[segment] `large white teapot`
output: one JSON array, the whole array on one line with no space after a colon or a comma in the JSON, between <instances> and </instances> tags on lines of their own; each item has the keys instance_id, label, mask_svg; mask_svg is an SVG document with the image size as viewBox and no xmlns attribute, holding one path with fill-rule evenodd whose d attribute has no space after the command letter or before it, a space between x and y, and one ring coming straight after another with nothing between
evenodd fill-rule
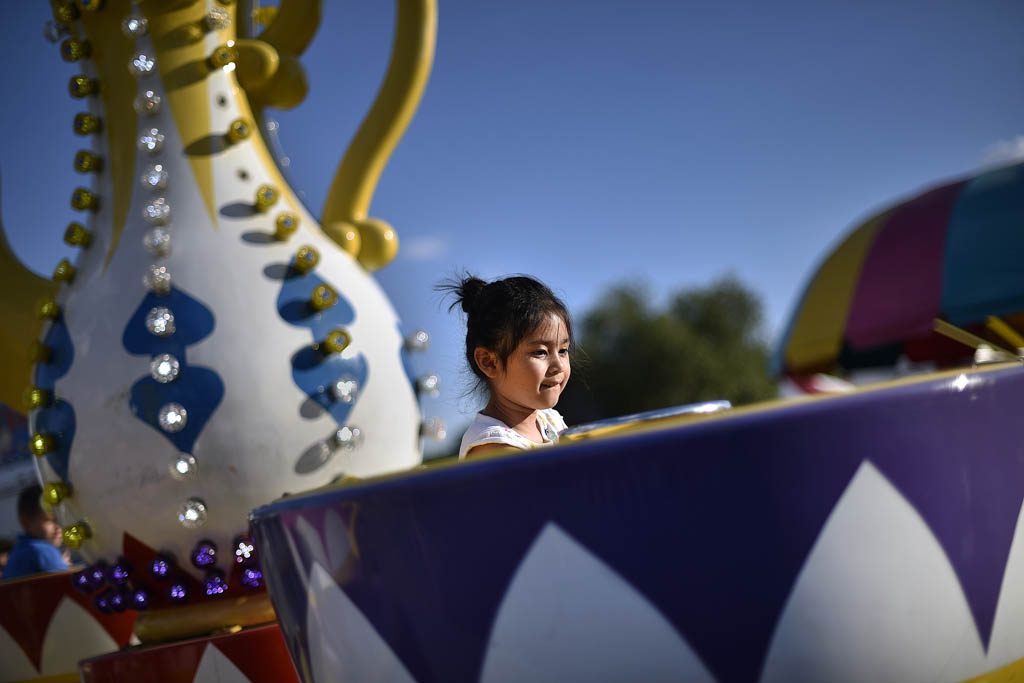
<instances>
[{"instance_id":1,"label":"large white teapot","mask_svg":"<svg viewBox=\"0 0 1024 683\"><path fill-rule=\"evenodd\" d=\"M130 3L124 0L83 1L54 6L63 57L82 66L68 87L83 109L71 124L83 139L74 163L83 174L81 187L68 189L75 215L64 238L82 250L74 263L63 261L47 283L20 266L0 239L0 310L9 322L0 336L4 361L1 400L13 404L27 383L31 439L46 497L65 529L65 541L90 561L128 572L129 604L138 585L147 587L140 603L200 601L258 586L245 537L248 511L287 492L306 490L344 476L362 476L407 468L420 462L420 410L405 354L427 343L423 333L405 335L385 294L368 272L393 258L398 242L390 226L366 215L382 167L415 109L429 70L433 47L433 4L399 2L399 29L388 78L336 175L320 225L287 186L260 132L263 106L295 106L305 94L305 78L296 56L309 44L319 19L319 3L302 0L282 3L276 13L262 12L268 28L255 40L239 37L237 4L211 1ZM29 304L44 320L41 330L28 316ZM164 576L150 564L171 561ZM40 330L39 341L28 349L32 328Z\"/></svg>"}]
</instances>

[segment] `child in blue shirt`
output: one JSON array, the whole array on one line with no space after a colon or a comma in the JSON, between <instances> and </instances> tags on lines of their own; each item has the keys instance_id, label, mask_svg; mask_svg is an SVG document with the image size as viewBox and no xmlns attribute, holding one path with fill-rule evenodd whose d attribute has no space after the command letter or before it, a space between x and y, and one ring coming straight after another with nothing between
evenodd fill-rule
<instances>
[{"instance_id":1,"label":"child in blue shirt","mask_svg":"<svg viewBox=\"0 0 1024 683\"><path fill-rule=\"evenodd\" d=\"M42 488L38 485L33 485L21 491L18 498L18 519L25 533L19 535L9 553L7 563L3 570L2 579L6 580L44 572L56 572L68 569L68 565L65 561L59 548L62 540L62 530L53 516L42 508L41 501Z\"/></svg>"}]
</instances>

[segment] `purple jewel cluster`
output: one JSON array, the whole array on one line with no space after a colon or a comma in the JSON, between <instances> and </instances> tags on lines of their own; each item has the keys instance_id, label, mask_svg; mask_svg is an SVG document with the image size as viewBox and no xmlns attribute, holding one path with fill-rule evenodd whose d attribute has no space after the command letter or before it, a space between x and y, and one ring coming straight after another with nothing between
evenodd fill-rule
<instances>
[{"instance_id":1,"label":"purple jewel cluster","mask_svg":"<svg viewBox=\"0 0 1024 683\"><path fill-rule=\"evenodd\" d=\"M229 583L223 572L217 569L218 551L216 545L210 540L201 540L193 549L190 558L195 567L208 570L202 584L205 594L212 597L222 595L229 589ZM246 534L235 537L232 548L232 560L241 566L239 576L241 584L248 589L259 589L262 585L262 573L259 568L254 544Z\"/></svg>"},{"instance_id":2,"label":"purple jewel cluster","mask_svg":"<svg viewBox=\"0 0 1024 683\"><path fill-rule=\"evenodd\" d=\"M189 594L188 584L183 581L175 581L168 590L168 595L171 600L175 602L182 603L188 600Z\"/></svg>"},{"instance_id":3,"label":"purple jewel cluster","mask_svg":"<svg viewBox=\"0 0 1024 683\"><path fill-rule=\"evenodd\" d=\"M143 610L149 606L150 596L148 588L142 585L132 585L132 567L123 556L112 565L99 561L72 575L73 586L87 595L94 595L94 604L98 610L104 613L117 613L130 609Z\"/></svg>"},{"instance_id":4,"label":"purple jewel cluster","mask_svg":"<svg viewBox=\"0 0 1024 683\"><path fill-rule=\"evenodd\" d=\"M180 604L187 602L189 595L189 590L187 578L177 572L175 561L169 554L158 554L150 564L150 572L154 579L160 582L171 582L166 591L167 598L173 603ZM176 574L172 581L172 573Z\"/></svg>"},{"instance_id":5,"label":"purple jewel cluster","mask_svg":"<svg viewBox=\"0 0 1024 683\"><path fill-rule=\"evenodd\" d=\"M228 589L228 584L222 572L216 569L211 569L207 574L203 581L204 590L207 596L214 596L224 594Z\"/></svg>"},{"instance_id":6,"label":"purple jewel cluster","mask_svg":"<svg viewBox=\"0 0 1024 683\"><path fill-rule=\"evenodd\" d=\"M251 589L258 589L262 584L263 575L259 569L254 567L244 567L240 574L240 580L243 585Z\"/></svg>"},{"instance_id":7,"label":"purple jewel cluster","mask_svg":"<svg viewBox=\"0 0 1024 683\"><path fill-rule=\"evenodd\" d=\"M259 561L254 542L249 535L241 535L236 537L233 544L234 552L234 561L241 566L239 575L241 584L251 590L259 589L263 584L263 576L259 566Z\"/></svg>"},{"instance_id":8,"label":"purple jewel cluster","mask_svg":"<svg viewBox=\"0 0 1024 683\"><path fill-rule=\"evenodd\" d=\"M208 569L215 565L217 557L217 550L216 545L211 541L207 540L203 540L198 542L190 555L191 562L196 568L203 569Z\"/></svg>"},{"instance_id":9,"label":"purple jewel cluster","mask_svg":"<svg viewBox=\"0 0 1024 683\"><path fill-rule=\"evenodd\" d=\"M151 573L155 579L162 581L167 580L174 565L173 559L165 555L158 555L151 564L150 569Z\"/></svg>"},{"instance_id":10,"label":"purple jewel cluster","mask_svg":"<svg viewBox=\"0 0 1024 683\"><path fill-rule=\"evenodd\" d=\"M211 540L200 540L189 555L192 563L197 569L206 569L206 574L202 582L203 591L208 597L223 595L228 589L228 583L221 571L215 567L218 557L218 551L216 546Z\"/></svg>"},{"instance_id":11,"label":"purple jewel cluster","mask_svg":"<svg viewBox=\"0 0 1024 683\"><path fill-rule=\"evenodd\" d=\"M150 606L153 596L149 587L136 583L131 566L123 557L112 565L100 561L72 575L73 584L84 593L94 595L96 608L105 613L119 612L129 609L144 610ZM191 581L178 567L172 556L162 553L156 556L148 567L150 578L166 587L161 589L172 604L184 604L191 598ZM204 538L196 544L190 553L189 558L193 566L206 572L201 585L206 596L215 597L228 592L229 582L223 571L216 568L219 556L216 543ZM263 586L263 577L254 543L248 535L239 535L234 539L230 557L239 567L239 581L244 588L255 591Z\"/></svg>"}]
</instances>

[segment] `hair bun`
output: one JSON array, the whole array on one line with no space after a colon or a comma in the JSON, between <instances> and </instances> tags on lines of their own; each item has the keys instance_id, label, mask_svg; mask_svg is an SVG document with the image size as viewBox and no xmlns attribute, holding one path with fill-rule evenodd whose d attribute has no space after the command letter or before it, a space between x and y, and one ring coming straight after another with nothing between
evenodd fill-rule
<instances>
[{"instance_id":1,"label":"hair bun","mask_svg":"<svg viewBox=\"0 0 1024 683\"><path fill-rule=\"evenodd\" d=\"M470 276L463 279L459 284L457 291L457 296L462 308L464 312L469 313L473 307L475 301L480 293L486 285L484 281L474 276Z\"/></svg>"}]
</instances>

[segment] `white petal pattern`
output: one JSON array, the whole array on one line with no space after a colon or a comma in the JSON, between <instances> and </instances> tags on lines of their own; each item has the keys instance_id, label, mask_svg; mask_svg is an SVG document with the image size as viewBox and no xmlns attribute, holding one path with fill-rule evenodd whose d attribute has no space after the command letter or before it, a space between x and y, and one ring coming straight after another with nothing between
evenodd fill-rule
<instances>
[{"instance_id":1,"label":"white petal pattern","mask_svg":"<svg viewBox=\"0 0 1024 683\"><path fill-rule=\"evenodd\" d=\"M314 680L318 683L415 683L405 667L359 609L338 586L322 566L314 564L310 572L309 605L307 620L311 666Z\"/></svg>"},{"instance_id":2,"label":"white petal pattern","mask_svg":"<svg viewBox=\"0 0 1024 683\"><path fill-rule=\"evenodd\" d=\"M48 626L41 653L41 674L48 676L78 671L79 660L118 650L117 644L91 614L73 600L65 596L61 598Z\"/></svg>"},{"instance_id":3,"label":"white petal pattern","mask_svg":"<svg viewBox=\"0 0 1024 683\"><path fill-rule=\"evenodd\" d=\"M682 681L709 682L714 680L696 654L660 612L624 579L556 525L550 522L540 533L514 575L497 614L483 668L481 683L524 681Z\"/></svg>"},{"instance_id":4,"label":"white petal pattern","mask_svg":"<svg viewBox=\"0 0 1024 683\"><path fill-rule=\"evenodd\" d=\"M203 654L192 683L250 683L250 679L241 672L233 662L212 644L207 646Z\"/></svg>"},{"instance_id":5,"label":"white petal pattern","mask_svg":"<svg viewBox=\"0 0 1024 683\"><path fill-rule=\"evenodd\" d=\"M40 675L20 646L5 629L0 628L0 674L3 680L16 680L36 678Z\"/></svg>"},{"instance_id":6,"label":"white petal pattern","mask_svg":"<svg viewBox=\"0 0 1024 683\"><path fill-rule=\"evenodd\" d=\"M870 462L864 461L831 513L798 577L776 628L763 671L762 683L810 681L886 681L921 682L958 681L986 671L980 638L954 570L940 545L917 511Z\"/></svg>"}]
</instances>

